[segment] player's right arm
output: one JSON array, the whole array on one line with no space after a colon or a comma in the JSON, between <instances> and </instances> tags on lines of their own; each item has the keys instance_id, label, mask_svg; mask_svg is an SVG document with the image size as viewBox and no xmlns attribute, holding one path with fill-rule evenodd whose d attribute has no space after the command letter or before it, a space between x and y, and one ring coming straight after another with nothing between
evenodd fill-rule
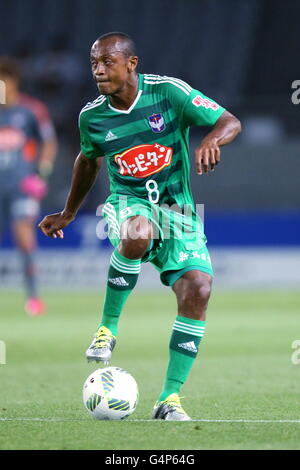
<instances>
[{"instance_id":1,"label":"player's right arm","mask_svg":"<svg viewBox=\"0 0 300 470\"><path fill-rule=\"evenodd\" d=\"M80 142L81 150L74 164L72 176L71 187L66 202L65 207L62 212L56 213L45 217L39 225L39 227L45 235L54 238L63 238L63 229L73 221L82 203L95 181L101 167L103 160L101 150L93 140L89 130L89 106L87 105L81 112L79 116L79 120Z\"/></svg>"},{"instance_id":2,"label":"player's right arm","mask_svg":"<svg viewBox=\"0 0 300 470\"><path fill-rule=\"evenodd\" d=\"M74 220L79 209L82 203L95 181L101 167L103 158L96 158L92 159L88 158L81 152L76 159L73 169L71 187L66 202L65 207L62 212L49 215L44 218L39 225L39 227L46 236L54 238L63 238L64 234L62 229L68 225Z\"/></svg>"}]
</instances>

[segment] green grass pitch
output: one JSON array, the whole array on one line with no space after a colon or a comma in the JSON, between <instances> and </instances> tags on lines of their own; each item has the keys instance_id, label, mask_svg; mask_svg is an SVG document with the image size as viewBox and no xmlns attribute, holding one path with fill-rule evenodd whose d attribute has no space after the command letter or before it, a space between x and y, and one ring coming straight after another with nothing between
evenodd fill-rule
<instances>
[{"instance_id":1,"label":"green grass pitch","mask_svg":"<svg viewBox=\"0 0 300 470\"><path fill-rule=\"evenodd\" d=\"M293 365L291 361L293 340L300 339L299 320L300 299L298 292L215 292L210 303L206 336L201 344L199 356L188 382L182 390L184 408L193 418L206 421L180 423L148 421L154 403L161 388L167 361L169 336L176 312L175 295L169 290L143 293L139 287L128 301L121 320L119 337L111 365L125 368L136 378L140 391L140 400L136 412L128 420L116 422L97 421L89 416L82 403L82 386L86 378L96 367L85 362L84 354L98 321L103 294L91 293L47 293L48 314L41 318L29 318L23 312L23 296L19 293L1 292L1 317L0 340L5 341L7 349L7 365L0 365L0 449L183 449L300 449L300 422L289 422L300 419L299 394L300 365Z\"/></svg>"}]
</instances>

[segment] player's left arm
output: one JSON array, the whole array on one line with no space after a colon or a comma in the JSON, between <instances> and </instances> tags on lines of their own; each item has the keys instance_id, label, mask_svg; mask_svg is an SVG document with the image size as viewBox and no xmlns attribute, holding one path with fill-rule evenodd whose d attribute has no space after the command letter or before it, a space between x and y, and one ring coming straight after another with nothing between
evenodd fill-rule
<instances>
[{"instance_id":1,"label":"player's left arm","mask_svg":"<svg viewBox=\"0 0 300 470\"><path fill-rule=\"evenodd\" d=\"M181 126L185 129L193 125L198 126L208 126L212 127L212 131L205 137L197 148L195 158L197 174L207 173L209 170L213 170L220 160L220 146L230 143L241 131L241 123L236 117L226 110L212 99L206 96L198 90L193 88L188 84L180 79L169 77L162 77L165 79L158 82L161 92L165 93L174 108Z\"/></svg>"},{"instance_id":2,"label":"player's left arm","mask_svg":"<svg viewBox=\"0 0 300 470\"><path fill-rule=\"evenodd\" d=\"M215 166L220 162L221 151L220 150L220 146L225 145L233 141L237 135L241 132L241 122L232 114L225 110L218 119L212 130L202 141L195 151L195 159L196 171L198 175L206 173L210 170L214 170Z\"/></svg>"},{"instance_id":3,"label":"player's left arm","mask_svg":"<svg viewBox=\"0 0 300 470\"><path fill-rule=\"evenodd\" d=\"M45 139L42 143L41 151L40 155L39 164L39 174L44 178L48 178L52 172L55 160L57 154L58 146L57 140L55 136Z\"/></svg>"},{"instance_id":4,"label":"player's left arm","mask_svg":"<svg viewBox=\"0 0 300 470\"><path fill-rule=\"evenodd\" d=\"M40 156L38 164L39 174L46 180L50 175L52 173L58 148L58 144L55 129L49 113L47 107L43 103L39 103L38 113L37 118L38 118L39 130L41 138L41 143Z\"/></svg>"}]
</instances>

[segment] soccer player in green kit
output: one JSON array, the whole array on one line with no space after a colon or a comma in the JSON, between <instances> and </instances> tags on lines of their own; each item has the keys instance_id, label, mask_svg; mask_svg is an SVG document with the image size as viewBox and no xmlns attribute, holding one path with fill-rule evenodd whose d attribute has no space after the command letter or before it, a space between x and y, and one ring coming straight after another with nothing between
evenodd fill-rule
<instances>
[{"instance_id":1,"label":"soccer player in green kit","mask_svg":"<svg viewBox=\"0 0 300 470\"><path fill-rule=\"evenodd\" d=\"M120 315L127 298L136 285L142 262L151 262L160 273L162 283L171 287L177 297L178 313L173 326L169 348L169 362L162 391L153 409L153 419L181 421L191 420L180 404L179 394L181 387L186 381L196 357L205 329L206 311L210 294L213 274L201 221L196 212L190 189L189 176L190 168L188 146L188 132L191 125L213 126L212 130L202 141L196 150L195 161L197 174L201 175L215 169L220 160L220 146L231 142L242 129L239 120L212 100L179 79L151 74L136 74L137 60L134 42L124 33L113 32L101 36L93 45L91 51L92 72L100 93L99 98L85 106L80 114L79 122L81 141L81 151L74 164L71 188L63 211L44 218L39 226L45 235L55 238L63 238L63 228L73 221L84 198L94 183L104 158L107 162L111 193L104 205L103 214L108 224L108 235L115 249L111 258L102 318L92 343L86 352L87 360L109 363L116 340ZM174 206L180 209L190 208L188 213L172 210Z\"/></svg>"}]
</instances>

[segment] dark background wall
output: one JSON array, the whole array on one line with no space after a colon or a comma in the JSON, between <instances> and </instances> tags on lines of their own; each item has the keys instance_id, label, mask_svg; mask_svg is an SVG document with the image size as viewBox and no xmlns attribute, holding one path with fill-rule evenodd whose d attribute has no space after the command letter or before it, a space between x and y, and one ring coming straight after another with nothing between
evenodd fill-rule
<instances>
[{"instance_id":1,"label":"dark background wall","mask_svg":"<svg viewBox=\"0 0 300 470\"><path fill-rule=\"evenodd\" d=\"M298 25L300 6L298 0L287 0L283 2L279 0L161 0L154 5L150 2L141 0L112 0L108 2L103 0L42 0L1 0L0 7L1 54L14 53L23 45L30 46L31 54L42 53L47 51L54 36L63 35L67 37L72 50L80 55L84 65L89 66L88 57L90 46L97 36L111 30L127 31L136 40L141 58L142 70L183 76L195 86L203 87L210 93L221 96L232 104L232 97L267 97L273 95L285 95L284 91L300 68L297 56L299 48Z\"/></svg>"}]
</instances>

